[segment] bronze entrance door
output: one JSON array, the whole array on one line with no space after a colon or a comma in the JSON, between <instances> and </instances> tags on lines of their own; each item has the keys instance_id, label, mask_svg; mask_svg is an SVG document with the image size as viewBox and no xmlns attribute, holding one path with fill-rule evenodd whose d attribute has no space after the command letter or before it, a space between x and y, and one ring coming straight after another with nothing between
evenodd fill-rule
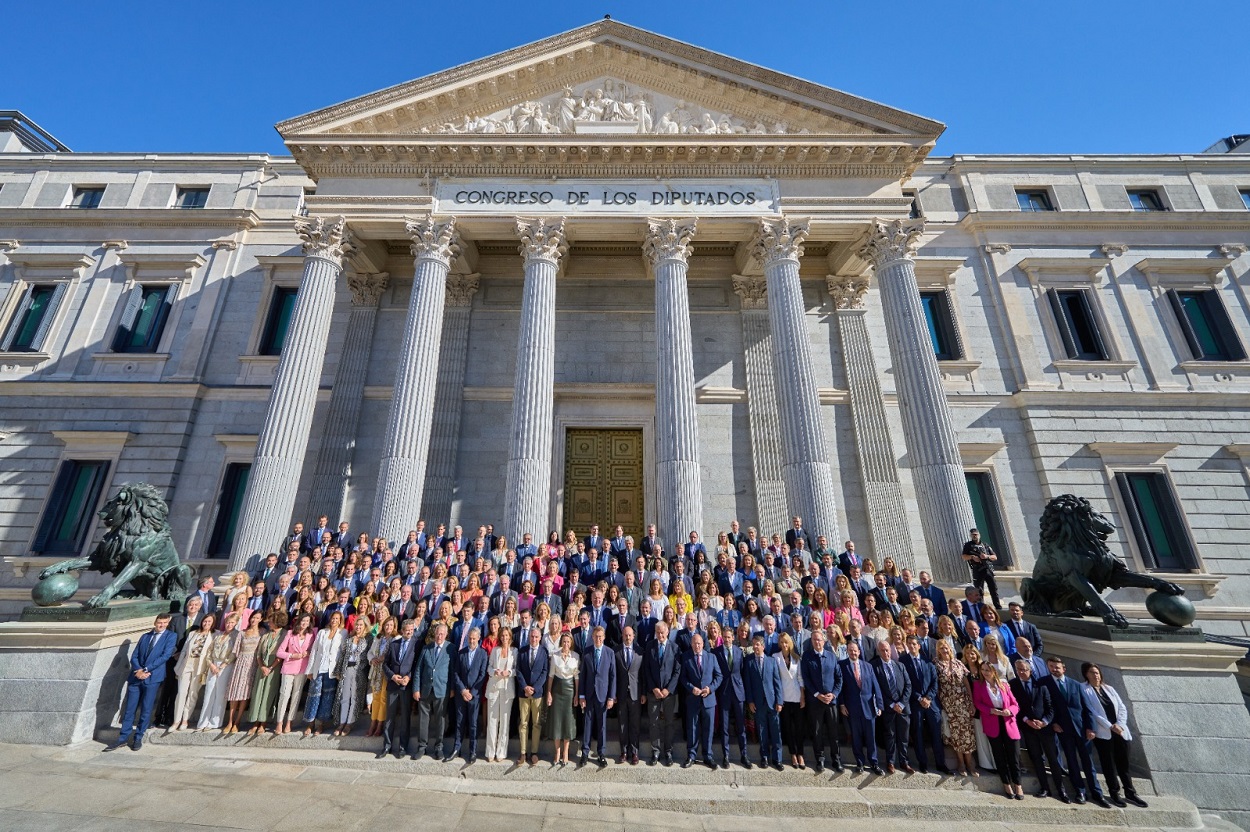
<instances>
[{"instance_id":1,"label":"bronze entrance door","mask_svg":"<svg viewBox=\"0 0 1250 832\"><path fill-rule=\"evenodd\" d=\"M598 524L603 537L610 537L615 525L621 525L626 533L640 539L644 528L643 433L641 429L591 429L569 428L566 435L563 522L565 529L574 529L580 538L587 534L591 525Z\"/></svg>"}]
</instances>

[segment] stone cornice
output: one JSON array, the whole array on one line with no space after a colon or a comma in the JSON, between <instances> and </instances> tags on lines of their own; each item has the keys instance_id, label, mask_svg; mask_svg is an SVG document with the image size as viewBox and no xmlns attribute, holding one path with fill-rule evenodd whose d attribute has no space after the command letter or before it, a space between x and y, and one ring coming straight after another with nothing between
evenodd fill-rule
<instances>
[{"instance_id":1,"label":"stone cornice","mask_svg":"<svg viewBox=\"0 0 1250 832\"><path fill-rule=\"evenodd\" d=\"M8 227L85 226L91 227L120 226L129 228L142 227L188 227L200 229L225 227L234 230L253 229L261 222L258 214L250 209L162 209L144 208L128 209L106 208L83 210L56 207L52 208L0 208L0 228Z\"/></svg>"},{"instance_id":2,"label":"stone cornice","mask_svg":"<svg viewBox=\"0 0 1250 832\"><path fill-rule=\"evenodd\" d=\"M1127 211L1061 211L1039 212L1009 211L978 211L967 214L953 225L969 232L989 230L1046 231L1080 232L1087 231L1139 231L1150 233L1161 231L1188 231L1206 229L1245 231L1250 230L1250 219L1245 211L1171 211L1151 212Z\"/></svg>"}]
</instances>

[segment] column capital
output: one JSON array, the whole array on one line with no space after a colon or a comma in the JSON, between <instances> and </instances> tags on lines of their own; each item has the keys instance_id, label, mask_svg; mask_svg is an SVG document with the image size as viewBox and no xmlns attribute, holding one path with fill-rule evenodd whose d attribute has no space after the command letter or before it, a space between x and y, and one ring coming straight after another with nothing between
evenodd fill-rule
<instances>
[{"instance_id":1,"label":"column capital","mask_svg":"<svg viewBox=\"0 0 1250 832\"><path fill-rule=\"evenodd\" d=\"M870 284L869 279L862 277L844 277L831 275L826 278L828 291L833 298L837 309L842 310L862 309L864 305L864 299Z\"/></svg>"},{"instance_id":2,"label":"column capital","mask_svg":"<svg viewBox=\"0 0 1250 832\"><path fill-rule=\"evenodd\" d=\"M383 272L371 273L363 272L348 272L346 282L351 293L353 306L371 307L377 305L382 294L389 285L389 273Z\"/></svg>"},{"instance_id":3,"label":"column capital","mask_svg":"<svg viewBox=\"0 0 1250 832\"><path fill-rule=\"evenodd\" d=\"M762 276L752 275L754 276L734 275L732 279L733 290L740 298L742 310L766 309L767 305L767 280Z\"/></svg>"},{"instance_id":4,"label":"column capital","mask_svg":"<svg viewBox=\"0 0 1250 832\"><path fill-rule=\"evenodd\" d=\"M760 225L750 245L753 256L766 267L775 262L782 260L792 260L796 262L803 256L803 244L808 235L810 223L808 219L793 219L782 216L777 218L760 218Z\"/></svg>"},{"instance_id":5,"label":"column capital","mask_svg":"<svg viewBox=\"0 0 1250 832\"><path fill-rule=\"evenodd\" d=\"M480 283L478 274L451 274L447 277L445 307L467 307L471 305L472 296L476 293Z\"/></svg>"},{"instance_id":6,"label":"column capital","mask_svg":"<svg viewBox=\"0 0 1250 832\"><path fill-rule=\"evenodd\" d=\"M356 245L349 231L344 217L329 218L318 216L295 216L294 221L295 230L302 242L302 249L306 256L323 258L332 261L341 268L344 256L355 250Z\"/></svg>"},{"instance_id":7,"label":"column capital","mask_svg":"<svg viewBox=\"0 0 1250 832\"><path fill-rule=\"evenodd\" d=\"M676 219L672 218L647 218L648 229L643 246L644 255L654 266L663 260L676 259L686 263L691 253L691 243L698 223L695 218Z\"/></svg>"},{"instance_id":8,"label":"column capital","mask_svg":"<svg viewBox=\"0 0 1250 832\"><path fill-rule=\"evenodd\" d=\"M516 217L516 232L521 241L520 251L525 261L538 260L545 261L558 265L568 249L565 227L566 219L562 217L556 220L538 218Z\"/></svg>"},{"instance_id":9,"label":"column capital","mask_svg":"<svg viewBox=\"0 0 1250 832\"><path fill-rule=\"evenodd\" d=\"M405 229L411 240L411 252L416 259L435 260L449 267L452 260L459 255L461 247L455 218L437 219L430 214L419 218L406 220Z\"/></svg>"},{"instance_id":10,"label":"column capital","mask_svg":"<svg viewBox=\"0 0 1250 832\"><path fill-rule=\"evenodd\" d=\"M872 263L878 269L897 260L911 259L918 239L924 229L924 220L892 220L888 221L877 219L871 222L869 234L860 251L860 258Z\"/></svg>"}]
</instances>

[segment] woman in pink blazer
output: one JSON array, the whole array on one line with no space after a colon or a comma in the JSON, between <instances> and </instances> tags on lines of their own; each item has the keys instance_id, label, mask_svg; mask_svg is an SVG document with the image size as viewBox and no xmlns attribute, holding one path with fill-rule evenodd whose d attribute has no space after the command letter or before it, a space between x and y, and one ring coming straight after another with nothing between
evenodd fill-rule
<instances>
[{"instance_id":1,"label":"woman in pink blazer","mask_svg":"<svg viewBox=\"0 0 1250 832\"><path fill-rule=\"evenodd\" d=\"M311 616L305 613L297 616L291 628L275 653L281 661L280 674L280 683L275 734L291 733L291 721L298 710L299 702L306 678L305 674L316 636Z\"/></svg>"},{"instance_id":2,"label":"woman in pink blazer","mask_svg":"<svg viewBox=\"0 0 1250 832\"><path fill-rule=\"evenodd\" d=\"M998 773L1009 799L1024 800L1018 759L1020 734L1016 718L1019 708L1007 682L1001 678L995 665L984 661L979 668L979 677L972 685L972 698L981 720L983 730L991 745Z\"/></svg>"}]
</instances>

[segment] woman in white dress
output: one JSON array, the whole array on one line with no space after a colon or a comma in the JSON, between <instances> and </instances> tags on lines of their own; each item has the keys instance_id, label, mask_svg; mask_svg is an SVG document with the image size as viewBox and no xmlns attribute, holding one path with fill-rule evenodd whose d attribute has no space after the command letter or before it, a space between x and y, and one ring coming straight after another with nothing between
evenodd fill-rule
<instances>
[{"instance_id":1,"label":"woman in white dress","mask_svg":"<svg viewBox=\"0 0 1250 832\"><path fill-rule=\"evenodd\" d=\"M485 755L488 762L503 762L507 759L511 711L515 693L515 667L517 652L512 645L513 636L511 628L502 628L499 635L499 642L491 652L488 661L486 690L487 712Z\"/></svg>"},{"instance_id":2,"label":"woman in white dress","mask_svg":"<svg viewBox=\"0 0 1250 832\"><path fill-rule=\"evenodd\" d=\"M214 631L217 616L209 614L202 619L199 630L188 633L179 654L178 660L175 666L175 672L178 683L173 730L178 731L187 728L205 680L212 643L215 636Z\"/></svg>"},{"instance_id":3,"label":"woman in white dress","mask_svg":"<svg viewBox=\"0 0 1250 832\"><path fill-rule=\"evenodd\" d=\"M225 618L225 632L217 635L210 649L204 694L204 701L197 727L201 731L222 729L225 714L226 694L237 658L238 644L242 634L237 630L239 616L235 613L228 613Z\"/></svg>"}]
</instances>

